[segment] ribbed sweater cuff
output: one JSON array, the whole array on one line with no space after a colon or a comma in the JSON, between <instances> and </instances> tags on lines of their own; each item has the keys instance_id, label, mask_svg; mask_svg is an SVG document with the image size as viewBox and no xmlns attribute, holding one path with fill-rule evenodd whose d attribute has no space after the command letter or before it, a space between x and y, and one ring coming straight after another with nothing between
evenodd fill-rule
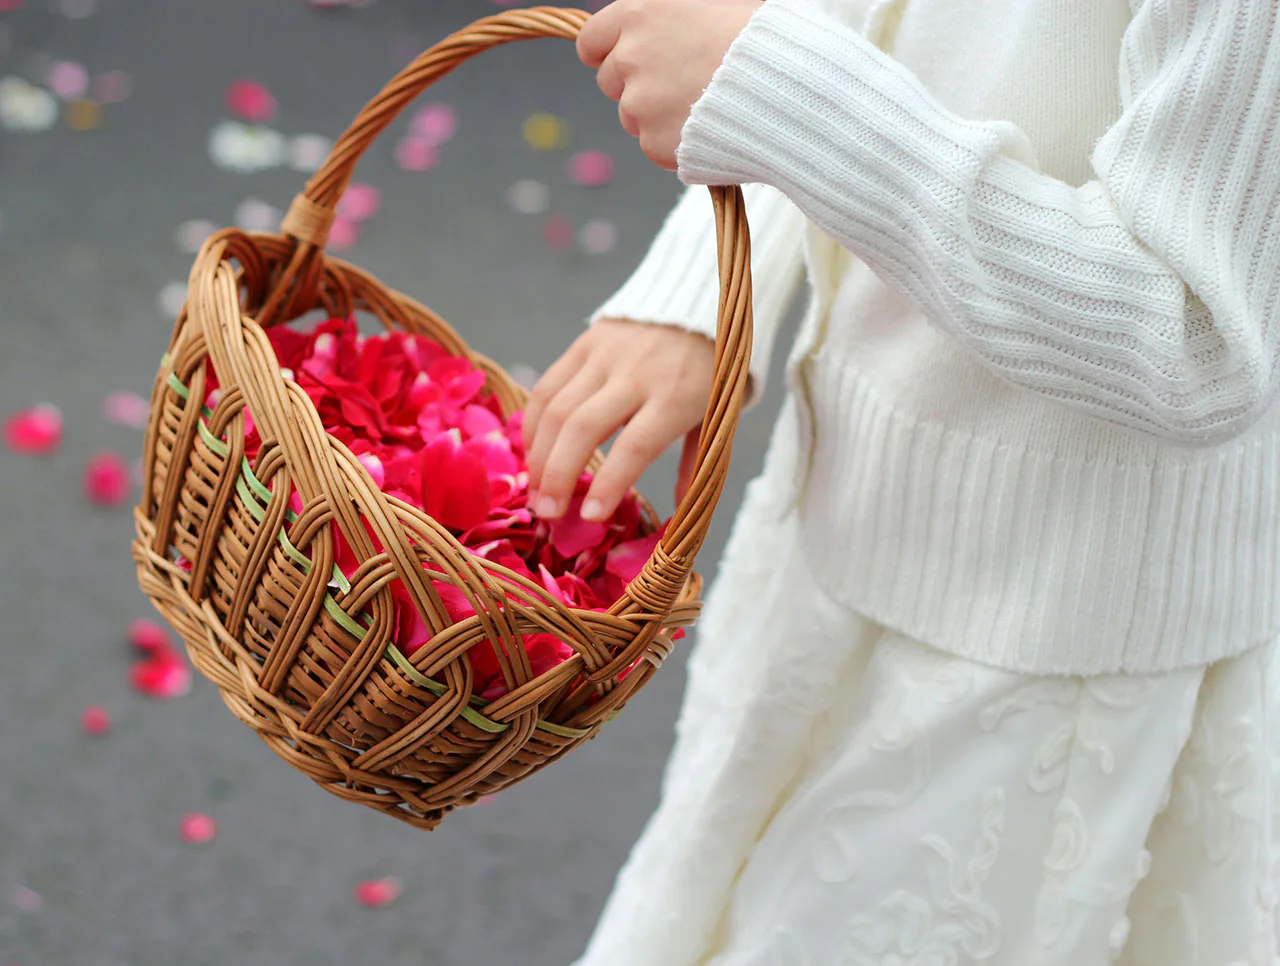
<instances>
[{"instance_id":1,"label":"ribbed sweater cuff","mask_svg":"<svg viewBox=\"0 0 1280 966\"><path fill-rule=\"evenodd\" d=\"M735 41L685 125L677 157L680 179L689 184L767 183L795 199L822 195L821 186L842 183L838 221L855 222L870 251L893 250L901 243L884 218L879 198L914 198L930 209L955 209L977 180L984 164L998 154L1008 154L1035 167L1034 151L1016 125L998 121L971 122L944 108L911 72L856 33L827 16L805 0L768 0ZM913 162L906 167L891 160L906 152ZM862 210L849 207L850 199L864 198Z\"/></svg>"}]
</instances>

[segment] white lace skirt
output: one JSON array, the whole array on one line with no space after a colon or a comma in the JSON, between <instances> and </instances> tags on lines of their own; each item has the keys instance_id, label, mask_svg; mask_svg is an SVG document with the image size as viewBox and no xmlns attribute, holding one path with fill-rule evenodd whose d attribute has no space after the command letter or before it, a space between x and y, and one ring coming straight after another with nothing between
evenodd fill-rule
<instances>
[{"instance_id":1,"label":"white lace skirt","mask_svg":"<svg viewBox=\"0 0 1280 966\"><path fill-rule=\"evenodd\" d=\"M700 627L661 802L625 865L579 966L1098 966L1275 966L1277 958L1274 768L1277 691L1273 646L1216 665L1155 677L1033 678L958 660L883 628L829 600L813 588L797 545L796 519L778 508L763 479L752 484Z\"/></svg>"}]
</instances>

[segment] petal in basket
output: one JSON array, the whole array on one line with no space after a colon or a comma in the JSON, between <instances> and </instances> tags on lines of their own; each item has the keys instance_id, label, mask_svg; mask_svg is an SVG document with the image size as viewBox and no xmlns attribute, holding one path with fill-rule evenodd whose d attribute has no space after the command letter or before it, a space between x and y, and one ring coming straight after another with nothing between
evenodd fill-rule
<instances>
[{"instance_id":1,"label":"petal in basket","mask_svg":"<svg viewBox=\"0 0 1280 966\"><path fill-rule=\"evenodd\" d=\"M331 792L429 830L451 810L510 786L591 738L655 672L699 610L700 580L692 569L723 484L751 356L749 248L739 190L712 188L722 253L722 299L716 375L693 483L666 525L637 494L606 524L587 524L574 512L552 524L528 512L519 416L528 394L430 310L322 251L339 200L368 144L426 87L478 51L524 37L575 38L586 13L540 7L485 18L424 53L360 114L274 235L227 230L208 238L193 267L188 295L152 391L134 555L142 589L183 638L196 668L217 685L228 707L284 759ZM386 333L361 338L354 317L375 319ZM287 324L318 312L328 319L305 333Z\"/></svg>"}]
</instances>

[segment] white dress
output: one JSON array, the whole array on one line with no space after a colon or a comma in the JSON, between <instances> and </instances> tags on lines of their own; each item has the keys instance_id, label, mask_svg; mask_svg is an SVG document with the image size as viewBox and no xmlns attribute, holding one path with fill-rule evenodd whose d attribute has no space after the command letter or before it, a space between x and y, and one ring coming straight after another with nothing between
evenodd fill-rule
<instances>
[{"instance_id":1,"label":"white dress","mask_svg":"<svg viewBox=\"0 0 1280 966\"><path fill-rule=\"evenodd\" d=\"M1277 966L1275 765L1276 647L1263 647L1215 665L1152 677L1029 677L959 660L875 624L815 591L797 544L797 512L776 482L791 472L788 442L776 432L763 475L750 486L699 627L660 804L622 870L580 966L1103 966Z\"/></svg>"}]
</instances>

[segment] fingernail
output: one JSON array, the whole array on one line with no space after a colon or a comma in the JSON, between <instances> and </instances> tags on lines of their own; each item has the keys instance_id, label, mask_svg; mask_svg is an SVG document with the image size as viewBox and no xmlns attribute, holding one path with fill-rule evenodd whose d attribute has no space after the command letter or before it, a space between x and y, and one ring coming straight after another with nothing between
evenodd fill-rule
<instances>
[{"instance_id":1,"label":"fingernail","mask_svg":"<svg viewBox=\"0 0 1280 966\"><path fill-rule=\"evenodd\" d=\"M536 508L539 497L539 493L537 489L531 488L528 493L526 503L527 506L531 508Z\"/></svg>"},{"instance_id":2,"label":"fingernail","mask_svg":"<svg viewBox=\"0 0 1280 966\"><path fill-rule=\"evenodd\" d=\"M539 516L546 518L555 518L558 507L556 499L549 496L541 496L537 501L535 505L535 513Z\"/></svg>"},{"instance_id":3,"label":"fingernail","mask_svg":"<svg viewBox=\"0 0 1280 966\"><path fill-rule=\"evenodd\" d=\"M582 506L581 511L581 516L584 520L591 521L596 521L602 518L603 514L603 506L600 500L592 498L585 501Z\"/></svg>"}]
</instances>

